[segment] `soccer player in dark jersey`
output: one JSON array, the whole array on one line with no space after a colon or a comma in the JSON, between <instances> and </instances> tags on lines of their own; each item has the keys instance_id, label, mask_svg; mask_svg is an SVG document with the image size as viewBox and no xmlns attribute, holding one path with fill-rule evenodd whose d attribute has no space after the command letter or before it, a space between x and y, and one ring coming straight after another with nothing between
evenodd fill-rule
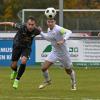
<instances>
[{"instance_id":1,"label":"soccer player in dark jersey","mask_svg":"<svg viewBox=\"0 0 100 100\"><path fill-rule=\"evenodd\" d=\"M14 38L13 43L12 59L11 67L12 71L11 75L10 77L12 81L14 78L13 88L17 88L16 89L18 88L18 84L20 79L24 72L26 67L26 63L30 54L31 50L32 41L34 37L40 34L40 32L36 27L36 21L33 17L29 17L27 20L26 24L22 25L16 24L18 23L10 22L0 22L0 25L8 25L13 27L17 29L17 32ZM18 67L17 66L18 61L21 56L21 63L19 69L17 70Z\"/></svg>"}]
</instances>

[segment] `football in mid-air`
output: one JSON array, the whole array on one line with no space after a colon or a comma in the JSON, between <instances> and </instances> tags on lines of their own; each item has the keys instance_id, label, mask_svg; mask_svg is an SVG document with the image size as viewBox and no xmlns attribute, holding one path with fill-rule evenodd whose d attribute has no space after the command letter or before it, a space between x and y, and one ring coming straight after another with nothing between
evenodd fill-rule
<instances>
[{"instance_id":1,"label":"football in mid-air","mask_svg":"<svg viewBox=\"0 0 100 100\"><path fill-rule=\"evenodd\" d=\"M48 8L45 10L45 14L47 18L54 18L56 14L56 10L52 7L49 7L51 8Z\"/></svg>"}]
</instances>

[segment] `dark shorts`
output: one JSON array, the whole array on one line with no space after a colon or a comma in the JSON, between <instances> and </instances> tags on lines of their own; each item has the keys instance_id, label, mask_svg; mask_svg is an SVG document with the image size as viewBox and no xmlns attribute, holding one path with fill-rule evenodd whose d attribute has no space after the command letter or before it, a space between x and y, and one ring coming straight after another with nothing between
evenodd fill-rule
<instances>
[{"instance_id":1,"label":"dark shorts","mask_svg":"<svg viewBox=\"0 0 100 100\"><path fill-rule=\"evenodd\" d=\"M29 58L31 52L31 48L29 48L18 46L13 45L12 57L12 61L18 61L20 57L26 56L24 57Z\"/></svg>"}]
</instances>

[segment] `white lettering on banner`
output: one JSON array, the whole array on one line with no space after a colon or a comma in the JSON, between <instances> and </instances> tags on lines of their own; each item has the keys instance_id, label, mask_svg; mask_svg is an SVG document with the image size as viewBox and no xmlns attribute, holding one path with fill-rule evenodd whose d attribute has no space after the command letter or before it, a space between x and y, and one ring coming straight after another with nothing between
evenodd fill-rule
<instances>
[{"instance_id":1,"label":"white lettering on banner","mask_svg":"<svg viewBox=\"0 0 100 100\"><path fill-rule=\"evenodd\" d=\"M11 60L12 55L11 54L9 55L0 55L0 60Z\"/></svg>"},{"instance_id":2,"label":"white lettering on banner","mask_svg":"<svg viewBox=\"0 0 100 100\"><path fill-rule=\"evenodd\" d=\"M6 58L6 56L4 55L0 55L0 60L5 60Z\"/></svg>"},{"instance_id":3,"label":"white lettering on banner","mask_svg":"<svg viewBox=\"0 0 100 100\"><path fill-rule=\"evenodd\" d=\"M8 60L11 60L11 55L6 55L6 59Z\"/></svg>"},{"instance_id":4,"label":"white lettering on banner","mask_svg":"<svg viewBox=\"0 0 100 100\"><path fill-rule=\"evenodd\" d=\"M12 48L0 48L0 52L12 52Z\"/></svg>"}]
</instances>

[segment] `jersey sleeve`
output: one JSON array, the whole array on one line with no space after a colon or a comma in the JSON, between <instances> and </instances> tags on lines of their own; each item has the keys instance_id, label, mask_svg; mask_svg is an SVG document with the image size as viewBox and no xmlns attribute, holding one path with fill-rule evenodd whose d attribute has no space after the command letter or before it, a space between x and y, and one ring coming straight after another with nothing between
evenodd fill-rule
<instances>
[{"instance_id":1,"label":"jersey sleeve","mask_svg":"<svg viewBox=\"0 0 100 100\"><path fill-rule=\"evenodd\" d=\"M17 23L16 23L12 26L15 27L13 28L20 29L22 25Z\"/></svg>"},{"instance_id":2,"label":"jersey sleeve","mask_svg":"<svg viewBox=\"0 0 100 100\"><path fill-rule=\"evenodd\" d=\"M49 33L45 33L41 32L40 35L45 39L48 41L50 41L50 38L47 34Z\"/></svg>"},{"instance_id":3,"label":"jersey sleeve","mask_svg":"<svg viewBox=\"0 0 100 100\"><path fill-rule=\"evenodd\" d=\"M63 28L60 29L60 33L63 37L65 41L66 40L71 36L72 32L73 31Z\"/></svg>"}]
</instances>

